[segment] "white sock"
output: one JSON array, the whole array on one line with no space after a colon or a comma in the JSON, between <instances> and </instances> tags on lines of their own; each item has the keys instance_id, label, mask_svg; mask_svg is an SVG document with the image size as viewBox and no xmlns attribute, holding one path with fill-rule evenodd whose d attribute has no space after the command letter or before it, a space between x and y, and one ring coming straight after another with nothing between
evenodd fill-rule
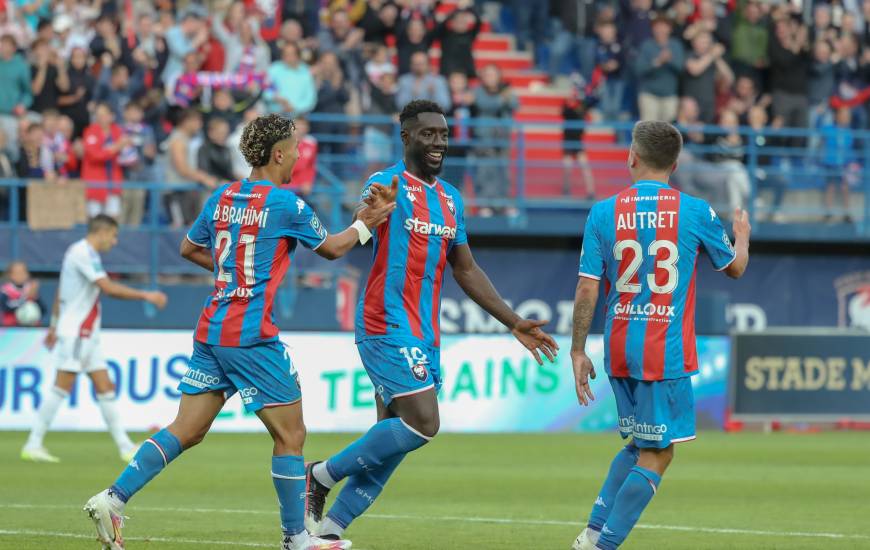
<instances>
[{"instance_id":1,"label":"white sock","mask_svg":"<svg viewBox=\"0 0 870 550\"><path fill-rule=\"evenodd\" d=\"M26 446L28 448L42 448L44 437L60 406L69 396L68 392L54 385L45 397L43 402L37 413L37 419L30 433Z\"/></svg>"},{"instance_id":2,"label":"white sock","mask_svg":"<svg viewBox=\"0 0 870 550\"><path fill-rule=\"evenodd\" d=\"M319 529L319 535L335 535L341 537L343 533L344 528L335 522L327 516L323 521Z\"/></svg>"},{"instance_id":3,"label":"white sock","mask_svg":"<svg viewBox=\"0 0 870 550\"><path fill-rule=\"evenodd\" d=\"M135 446L128 436L121 424L116 404L116 398L113 391L97 395L97 402L105 422L113 439L121 452L127 452Z\"/></svg>"},{"instance_id":4,"label":"white sock","mask_svg":"<svg viewBox=\"0 0 870 550\"><path fill-rule=\"evenodd\" d=\"M312 474L319 483L330 489L336 485L337 481L331 477L326 467L326 460L315 465L312 470Z\"/></svg>"}]
</instances>

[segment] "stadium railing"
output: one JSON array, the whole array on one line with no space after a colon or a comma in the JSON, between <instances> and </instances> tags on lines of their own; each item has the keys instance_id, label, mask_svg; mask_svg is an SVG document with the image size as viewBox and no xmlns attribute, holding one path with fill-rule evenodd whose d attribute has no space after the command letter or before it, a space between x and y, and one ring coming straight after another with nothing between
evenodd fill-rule
<instances>
[{"instance_id":1,"label":"stadium railing","mask_svg":"<svg viewBox=\"0 0 870 550\"><path fill-rule=\"evenodd\" d=\"M605 124L499 119L464 119L459 126L451 119L451 142L442 177L461 189L471 230L478 234L529 234L577 237L593 199L585 194L584 173L592 176L596 198L602 198L623 189L628 181L627 158L632 123ZM744 202L752 216L756 236L772 240L813 242L822 241L870 242L870 181L870 132L793 129L729 130L714 126L696 126L683 130L703 133L702 144L688 143L675 178L676 185L706 197L722 215L730 212L727 197L728 179L741 169L750 186ZM400 128L392 117L315 114L307 116L318 142L317 177L310 199L329 229L343 227L368 175L399 160L402 151ZM147 201L142 225L122 227L122 241L135 241L137 252L117 253L113 271L146 274L154 282L158 274L195 273L196 268L178 260L177 243L184 230L169 227L161 196L170 191L202 189L195 185L169 187L161 183L123 183L123 189L145 189ZM27 239L29 261L34 270L57 271L56 253L41 255L42 249L58 248L58 232L34 232L19 212L29 179L0 179L0 270L12 259L22 257L22 241ZM726 164L710 159L720 152L715 139L732 131L741 135L745 162ZM848 206L825 210L823 192L827 182L848 182L853 192ZM564 164L565 153L584 150L585 166ZM767 196L777 189L769 182L778 181L785 195L781 206L774 206ZM584 132L584 142L565 143L562 136L566 128ZM482 219L483 209L495 210L495 217ZM839 223L821 223L832 215ZM699 182L686 182L697 175Z\"/></svg>"}]
</instances>

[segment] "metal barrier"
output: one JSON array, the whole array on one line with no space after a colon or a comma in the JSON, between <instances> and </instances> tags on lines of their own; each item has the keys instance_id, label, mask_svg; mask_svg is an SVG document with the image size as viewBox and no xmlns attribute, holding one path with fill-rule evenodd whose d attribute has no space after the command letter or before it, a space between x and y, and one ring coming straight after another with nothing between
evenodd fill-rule
<instances>
[{"instance_id":1,"label":"metal barrier","mask_svg":"<svg viewBox=\"0 0 870 550\"><path fill-rule=\"evenodd\" d=\"M819 222L826 213L848 217L849 235L865 240L870 239L870 131L726 128L715 126L694 126L680 129L686 135L700 134L702 140L686 142L674 183L690 192L711 193L710 202L721 211L728 211L728 204L720 196L735 184L727 180L736 174L749 182L745 202L755 222L764 222L777 213L780 231L760 225L758 234L775 233L778 238L789 238L788 222ZM509 119L463 119L458 125L451 119L451 143L442 176L464 192L468 219L488 209L523 220L536 213L544 217L554 211L586 211L594 201L584 193L583 178L591 174L597 199L611 194L628 185L627 155L632 123L591 124L582 122L516 121ZM314 136L318 139L317 178L310 199L330 230L345 226L350 214L343 206L354 204L368 175L401 159L402 146L400 129L393 117L314 114L308 116ZM160 196L169 191L202 189L195 185L169 187L160 183L123 183L125 189L145 189L147 196L147 214L140 229L147 237L148 261L128 268L131 272L148 273L154 283L158 273L175 269L160 265L160 240L176 232L168 227ZM0 180L0 192L6 191L7 199L0 201L9 214L0 219L0 230L9 232L8 258L0 253L0 268L21 254L21 234L26 222L18 215L26 180ZM745 162L727 163L715 160L723 151L715 138L732 133L740 136ZM822 192L827 185L852 188L852 203L827 211L822 205ZM585 132L585 141L562 141L565 129ZM780 200L791 193L811 197L803 204ZM582 150L584 161L567 163L565 157ZM773 203L759 199L770 188L774 195ZM502 232L516 231L516 225L506 223Z\"/></svg>"}]
</instances>

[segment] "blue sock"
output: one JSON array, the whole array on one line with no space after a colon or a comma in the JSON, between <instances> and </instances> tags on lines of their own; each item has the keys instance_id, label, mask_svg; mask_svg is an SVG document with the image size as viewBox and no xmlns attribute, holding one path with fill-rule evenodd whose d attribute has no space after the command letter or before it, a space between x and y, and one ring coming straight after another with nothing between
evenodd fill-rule
<instances>
[{"instance_id":1,"label":"blue sock","mask_svg":"<svg viewBox=\"0 0 870 550\"><path fill-rule=\"evenodd\" d=\"M618 492L624 483L631 470L636 464L640 450L632 442L619 451L612 462L607 476L592 509L588 523L589 528L600 532L612 509Z\"/></svg>"},{"instance_id":2,"label":"blue sock","mask_svg":"<svg viewBox=\"0 0 870 550\"><path fill-rule=\"evenodd\" d=\"M387 481L406 455L406 453L400 453L384 460L380 468L355 474L349 477L330 510L327 516L339 525L346 529L352 521L361 515L371 506L382 491Z\"/></svg>"},{"instance_id":3,"label":"blue sock","mask_svg":"<svg viewBox=\"0 0 870 550\"><path fill-rule=\"evenodd\" d=\"M399 454L404 454L414 450L426 444L430 438L426 438L406 425L400 418L391 418L376 423L367 433L340 452L326 461L326 469L332 479L337 482L347 477L367 471L371 471L381 468L389 458Z\"/></svg>"},{"instance_id":4,"label":"blue sock","mask_svg":"<svg viewBox=\"0 0 870 550\"><path fill-rule=\"evenodd\" d=\"M612 510L607 521L603 527L597 546L603 550L614 550L623 543L654 495L661 481L660 476L654 472L638 466L634 466L617 494Z\"/></svg>"},{"instance_id":5,"label":"blue sock","mask_svg":"<svg viewBox=\"0 0 870 550\"><path fill-rule=\"evenodd\" d=\"M304 460L302 456L294 455L286 455L282 456L273 456L271 474L276 491L278 496L282 529L286 536L296 535L304 530L305 496L306 488Z\"/></svg>"},{"instance_id":6,"label":"blue sock","mask_svg":"<svg viewBox=\"0 0 870 550\"><path fill-rule=\"evenodd\" d=\"M117 479L110 489L117 497L126 502L169 464L173 460L179 456L183 450L180 443L176 437L165 428L155 434L143 443L130 463Z\"/></svg>"}]
</instances>

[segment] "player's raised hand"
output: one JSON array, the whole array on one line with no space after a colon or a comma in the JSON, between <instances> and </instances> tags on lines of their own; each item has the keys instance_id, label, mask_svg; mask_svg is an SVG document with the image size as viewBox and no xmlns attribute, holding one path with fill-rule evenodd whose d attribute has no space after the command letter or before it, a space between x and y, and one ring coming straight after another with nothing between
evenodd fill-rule
<instances>
[{"instance_id":1,"label":"player's raised hand","mask_svg":"<svg viewBox=\"0 0 870 550\"><path fill-rule=\"evenodd\" d=\"M559 348L554 339L540 328L549 322L545 320L520 319L514 326L511 331L515 338L527 348L531 352L538 364L544 365L540 355L541 352L553 363Z\"/></svg>"},{"instance_id":2,"label":"player's raised hand","mask_svg":"<svg viewBox=\"0 0 870 550\"><path fill-rule=\"evenodd\" d=\"M749 222L749 216L747 211L737 207L734 212L733 231L735 239L744 239L748 242L751 232L751 226Z\"/></svg>"},{"instance_id":3,"label":"player's raised hand","mask_svg":"<svg viewBox=\"0 0 870 550\"><path fill-rule=\"evenodd\" d=\"M150 291L146 293L144 300L152 304L159 309L163 309L166 305L168 300L166 294L160 291Z\"/></svg>"},{"instance_id":4,"label":"player's raised hand","mask_svg":"<svg viewBox=\"0 0 870 550\"><path fill-rule=\"evenodd\" d=\"M596 379L596 373L591 359L583 351L577 352L572 351L571 355L574 375L575 379L575 387L579 403L584 406L589 405L589 402L594 400L594 396L591 390L590 383L590 379Z\"/></svg>"},{"instance_id":5,"label":"player's raised hand","mask_svg":"<svg viewBox=\"0 0 870 550\"><path fill-rule=\"evenodd\" d=\"M369 228L374 228L387 220L396 207L396 199L398 192L398 176L393 176L392 184L388 187L377 183L371 185L368 193L364 200L366 207L362 209L358 212L357 217Z\"/></svg>"}]
</instances>

